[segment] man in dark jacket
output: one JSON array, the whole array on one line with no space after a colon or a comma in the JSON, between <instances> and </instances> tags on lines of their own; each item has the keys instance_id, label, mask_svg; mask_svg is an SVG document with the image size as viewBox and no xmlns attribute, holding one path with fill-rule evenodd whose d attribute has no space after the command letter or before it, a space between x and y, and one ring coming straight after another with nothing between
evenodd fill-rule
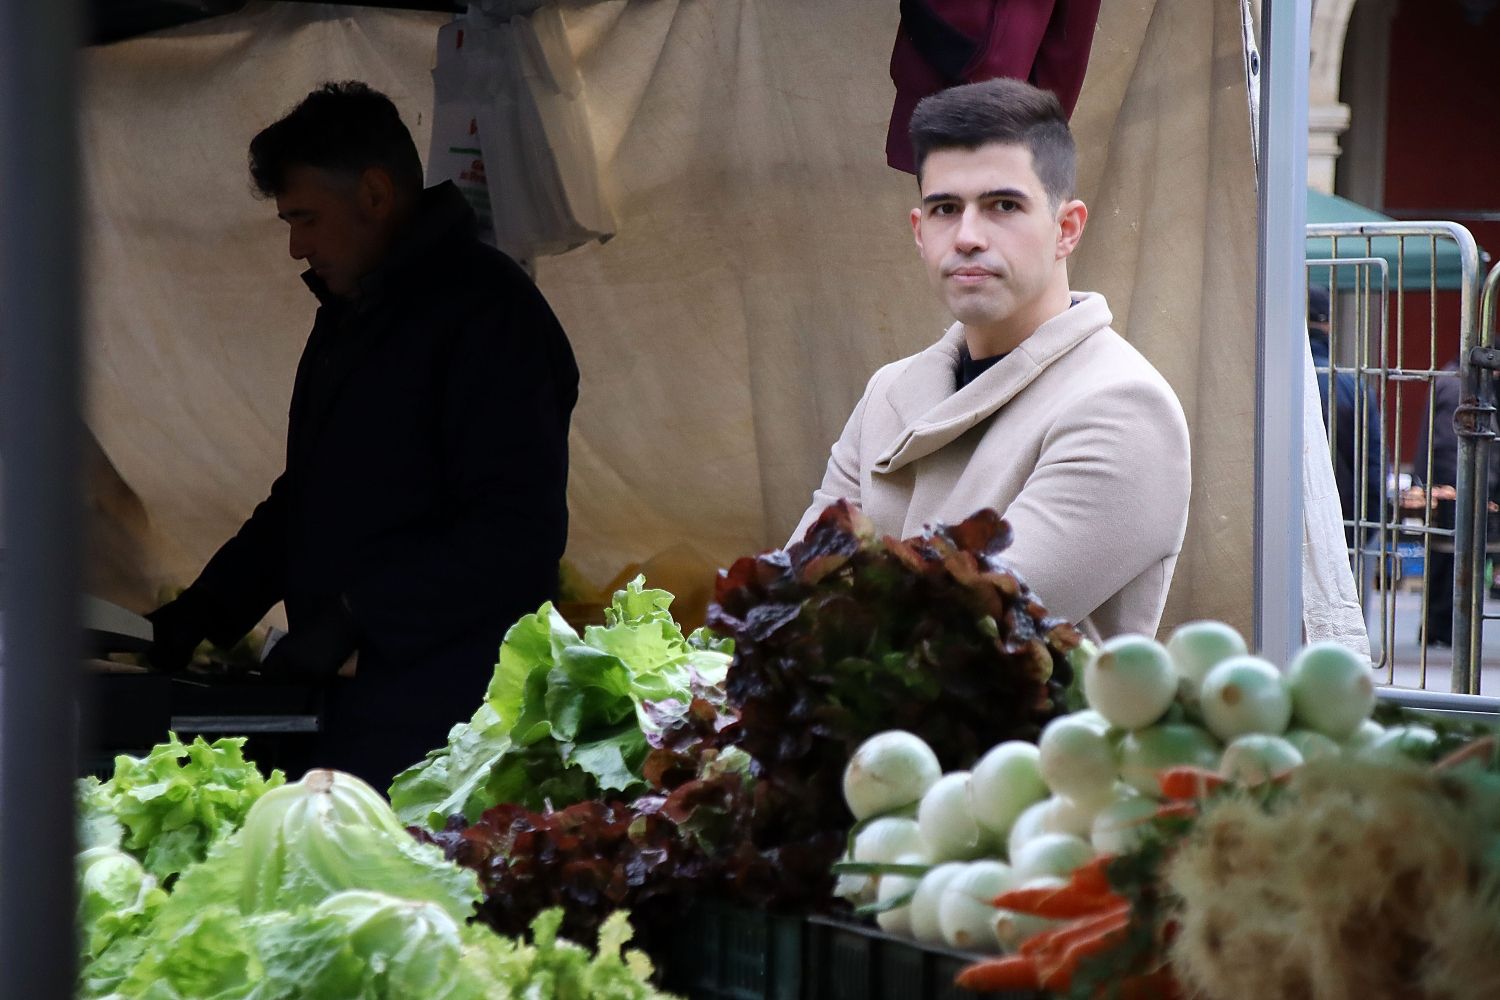
<instances>
[{"instance_id":1,"label":"man in dark jacket","mask_svg":"<svg viewBox=\"0 0 1500 1000\"><path fill-rule=\"evenodd\" d=\"M468 718L484 694L506 628L554 594L566 533L567 434L579 377L567 338L540 292L513 260L476 239L474 213L451 183L423 191L420 159L393 103L361 83L327 84L251 141L251 177L290 227L290 255L310 265L302 277L321 304L296 374L290 407L286 466L264 500L180 598L150 614L157 635L151 658L161 669L180 669L202 637L226 646L250 629L276 602L284 600L290 629L262 664L266 674L327 684L326 711L313 762L357 773L383 789L395 774L444 742L449 727Z\"/></svg>"},{"instance_id":2,"label":"man in dark jacket","mask_svg":"<svg viewBox=\"0 0 1500 1000\"><path fill-rule=\"evenodd\" d=\"M1433 527L1451 529L1455 526L1458 438L1453 421L1464 390L1457 357L1441 369L1454 375L1432 379L1430 404L1432 409L1431 429L1425 420L1419 429L1413 463L1414 478L1423 486L1425 495L1432 508L1431 523ZM1452 641L1453 588L1455 563L1452 539L1433 538L1429 552L1426 579L1425 637L1429 645L1450 646ZM1500 463L1492 459L1488 464L1488 494L1490 508L1500 496ZM1487 515L1487 538L1493 540L1500 536L1500 526L1492 508ZM1429 446L1431 453L1430 471L1428 465Z\"/></svg>"},{"instance_id":3,"label":"man in dark jacket","mask_svg":"<svg viewBox=\"0 0 1500 1000\"><path fill-rule=\"evenodd\" d=\"M1372 393L1365 388L1363 414L1359 402L1361 390L1354 372L1339 371L1331 380L1330 301L1327 288L1311 285L1308 289L1308 338L1317 378L1326 434L1331 410L1333 418L1334 469L1345 525L1346 545L1352 550L1376 532L1372 527L1357 532L1349 523L1359 520L1377 523L1383 519L1385 487L1382 454L1382 433L1381 414ZM1362 443L1360 423L1365 425Z\"/></svg>"}]
</instances>

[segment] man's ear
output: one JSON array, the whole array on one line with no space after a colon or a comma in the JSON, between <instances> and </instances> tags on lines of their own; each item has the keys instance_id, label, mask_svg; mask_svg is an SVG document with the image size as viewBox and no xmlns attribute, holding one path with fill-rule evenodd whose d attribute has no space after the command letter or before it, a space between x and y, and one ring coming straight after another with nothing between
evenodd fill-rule
<instances>
[{"instance_id":1,"label":"man's ear","mask_svg":"<svg viewBox=\"0 0 1500 1000\"><path fill-rule=\"evenodd\" d=\"M390 173L382 167L367 167L361 174L358 190L359 203L366 212L378 219L388 218L395 211L396 199L396 186Z\"/></svg>"},{"instance_id":2,"label":"man's ear","mask_svg":"<svg viewBox=\"0 0 1500 1000\"><path fill-rule=\"evenodd\" d=\"M916 245L920 253L923 248L923 243L921 231L921 226L922 212L920 207L911 209L910 216L910 220Z\"/></svg>"},{"instance_id":3,"label":"man's ear","mask_svg":"<svg viewBox=\"0 0 1500 1000\"><path fill-rule=\"evenodd\" d=\"M1085 229L1088 212L1086 205L1080 200L1072 199L1061 206L1058 211L1058 235L1056 253L1056 259L1061 260L1070 256L1076 248Z\"/></svg>"}]
</instances>

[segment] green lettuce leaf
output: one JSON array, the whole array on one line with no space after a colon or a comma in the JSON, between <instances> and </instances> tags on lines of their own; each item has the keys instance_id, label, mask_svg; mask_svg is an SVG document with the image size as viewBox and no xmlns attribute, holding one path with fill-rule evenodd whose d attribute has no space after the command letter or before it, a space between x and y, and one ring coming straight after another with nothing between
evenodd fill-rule
<instances>
[{"instance_id":1,"label":"green lettuce leaf","mask_svg":"<svg viewBox=\"0 0 1500 1000\"><path fill-rule=\"evenodd\" d=\"M500 937L475 925L466 929L467 940L464 961L466 981L464 1000L503 996L534 1000L673 1000L669 995L655 990L649 982L653 969L643 952L623 949L632 934L626 913L617 910L602 925L596 954L557 935L564 911L555 908L542 912L532 922L532 942L528 943Z\"/></svg>"},{"instance_id":2,"label":"green lettuce leaf","mask_svg":"<svg viewBox=\"0 0 1500 1000\"><path fill-rule=\"evenodd\" d=\"M401 821L408 826L427 826L439 830L451 815L479 815L494 798L494 793L486 790L494 771L512 747L510 734L491 705L485 701L470 722L456 726L450 733L448 746L429 753L426 760L398 775L390 790L391 803Z\"/></svg>"},{"instance_id":3,"label":"green lettuce leaf","mask_svg":"<svg viewBox=\"0 0 1500 1000\"><path fill-rule=\"evenodd\" d=\"M139 948L134 945L149 927L166 894L135 858L113 847L96 847L80 853L77 858L78 904L76 925L79 937L79 962L83 981L92 983L95 990L108 990L117 984L131 965Z\"/></svg>"},{"instance_id":4,"label":"green lettuce leaf","mask_svg":"<svg viewBox=\"0 0 1500 1000\"><path fill-rule=\"evenodd\" d=\"M476 875L446 860L438 847L413 840L377 791L355 777L341 772L314 770L296 784L283 786L265 795L251 811L240 831L216 845L206 860L185 872L157 920L171 928L183 926L198 910L229 904L245 914L316 905L334 893L354 889L375 891L410 900L432 902L460 922L471 915L479 894Z\"/></svg>"},{"instance_id":5,"label":"green lettuce leaf","mask_svg":"<svg viewBox=\"0 0 1500 1000\"><path fill-rule=\"evenodd\" d=\"M469 724L452 729L448 744L396 778L390 790L391 801L404 823L439 829L456 813L473 822L486 809L501 803L521 803L532 809L559 808L608 792L627 793L647 787L641 771L647 750L646 734L659 729L646 710L647 703L691 700L694 683L722 683L730 658L725 642L701 630L688 639L670 615L671 593L646 587L639 577L614 595L603 626L588 626L580 636L549 603L519 621L506 633L484 703Z\"/></svg>"},{"instance_id":6,"label":"green lettuce leaf","mask_svg":"<svg viewBox=\"0 0 1500 1000\"><path fill-rule=\"evenodd\" d=\"M78 846L80 851L98 847L119 847L123 840L125 830L111 809L111 796L97 777L90 776L77 781Z\"/></svg>"},{"instance_id":7,"label":"green lettuce leaf","mask_svg":"<svg viewBox=\"0 0 1500 1000\"><path fill-rule=\"evenodd\" d=\"M243 755L244 738L224 738L209 744L200 736L187 746L171 733L167 742L156 746L144 759L123 755L116 758L114 774L108 782L90 784L88 778L79 784L80 814L83 818L83 843L93 846L108 845L114 834L107 816L119 824L121 837L116 841L142 861L147 871L163 882L205 857L212 844L238 829L252 805L267 791L284 783L284 774L274 770L267 779Z\"/></svg>"}]
</instances>

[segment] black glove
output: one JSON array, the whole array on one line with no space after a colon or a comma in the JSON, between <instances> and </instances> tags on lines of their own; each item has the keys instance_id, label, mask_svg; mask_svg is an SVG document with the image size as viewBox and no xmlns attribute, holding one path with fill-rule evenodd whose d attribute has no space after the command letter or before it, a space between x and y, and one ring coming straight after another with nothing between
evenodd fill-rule
<instances>
[{"instance_id":1,"label":"black glove","mask_svg":"<svg viewBox=\"0 0 1500 1000\"><path fill-rule=\"evenodd\" d=\"M175 673L184 669L190 661L195 650L206 636L209 613L204 599L190 587L176 599L145 615L153 626L153 641L146 654L151 665L164 672Z\"/></svg>"},{"instance_id":2,"label":"black glove","mask_svg":"<svg viewBox=\"0 0 1500 1000\"><path fill-rule=\"evenodd\" d=\"M358 647L358 631L354 616L341 598L311 622L295 627L276 643L262 664L262 674L271 678L307 681L331 680Z\"/></svg>"}]
</instances>

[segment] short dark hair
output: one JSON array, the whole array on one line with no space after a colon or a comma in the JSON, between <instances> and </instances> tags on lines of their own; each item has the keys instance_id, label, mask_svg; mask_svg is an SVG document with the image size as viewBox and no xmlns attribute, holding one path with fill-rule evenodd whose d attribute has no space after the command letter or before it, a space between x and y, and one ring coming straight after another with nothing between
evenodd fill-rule
<instances>
[{"instance_id":1,"label":"short dark hair","mask_svg":"<svg viewBox=\"0 0 1500 1000\"><path fill-rule=\"evenodd\" d=\"M387 96L359 81L327 82L307 95L293 110L257 134L249 145L249 168L255 187L263 197L273 197L285 190L289 170L306 165L356 177L373 166L385 169L403 193L419 193L423 185L423 170L416 146L394 103Z\"/></svg>"},{"instance_id":2,"label":"short dark hair","mask_svg":"<svg viewBox=\"0 0 1500 1000\"><path fill-rule=\"evenodd\" d=\"M1308 292L1308 321L1315 323L1329 323L1331 312L1330 296L1327 288L1317 284L1309 283Z\"/></svg>"},{"instance_id":3,"label":"short dark hair","mask_svg":"<svg viewBox=\"0 0 1500 1000\"><path fill-rule=\"evenodd\" d=\"M1076 170L1076 149L1063 107L1054 93L1008 77L953 87L930 96L918 103L911 118L909 132L919 179L928 154L935 150L954 149L973 150L990 143L1018 144L1030 148L1034 170L1055 205L1073 196Z\"/></svg>"}]
</instances>

